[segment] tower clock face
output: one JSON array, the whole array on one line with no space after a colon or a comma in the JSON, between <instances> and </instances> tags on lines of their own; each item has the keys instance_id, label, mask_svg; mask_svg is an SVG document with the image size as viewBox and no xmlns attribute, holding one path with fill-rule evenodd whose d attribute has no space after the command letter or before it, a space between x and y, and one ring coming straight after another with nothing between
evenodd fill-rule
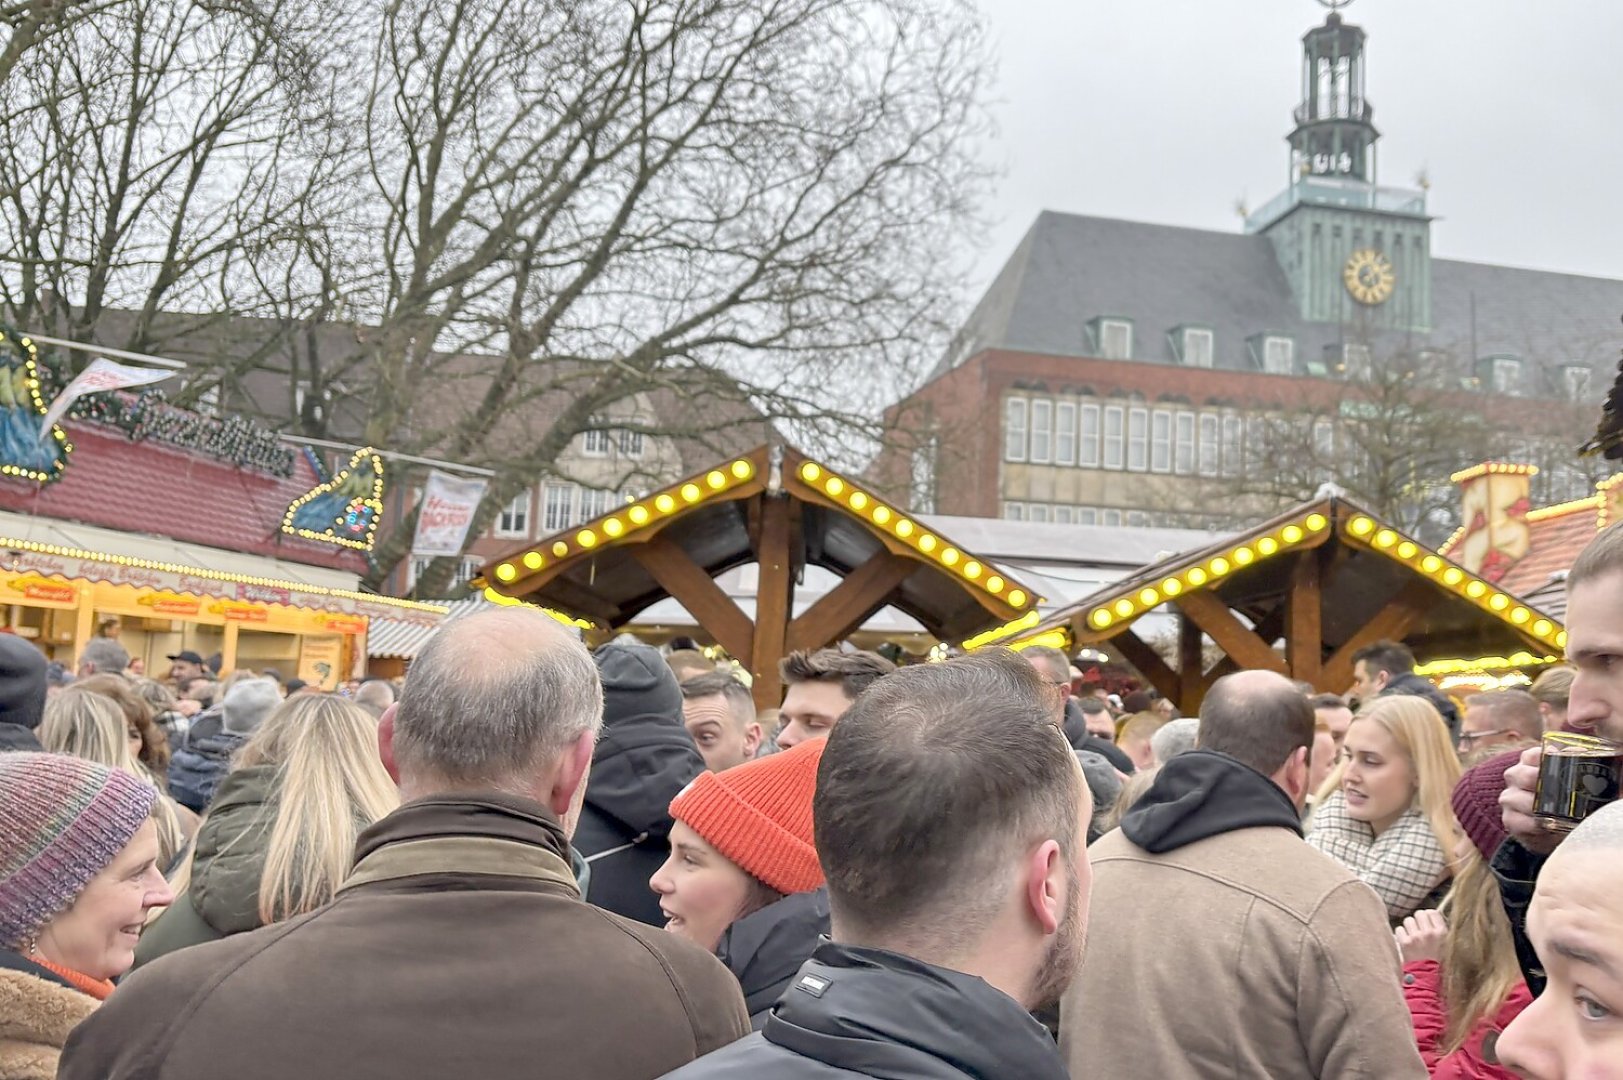
<instances>
[{"instance_id":1,"label":"tower clock face","mask_svg":"<svg viewBox=\"0 0 1623 1080\"><path fill-rule=\"evenodd\" d=\"M1360 249L1350 256L1343 270L1343 279L1348 292L1358 303L1371 306L1383 303L1392 295L1395 283L1395 274L1391 263L1384 253L1374 249Z\"/></svg>"}]
</instances>

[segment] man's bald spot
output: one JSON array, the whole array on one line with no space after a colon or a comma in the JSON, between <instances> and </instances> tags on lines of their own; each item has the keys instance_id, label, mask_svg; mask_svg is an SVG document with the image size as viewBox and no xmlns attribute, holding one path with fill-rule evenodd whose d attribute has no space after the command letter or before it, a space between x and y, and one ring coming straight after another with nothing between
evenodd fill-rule
<instances>
[{"instance_id":1,"label":"man's bald spot","mask_svg":"<svg viewBox=\"0 0 1623 1080\"><path fill-rule=\"evenodd\" d=\"M1614 802L1599 809L1578 825L1561 843L1552 858L1573 855L1580 855L1586 852L1615 852L1623 848L1623 802Z\"/></svg>"},{"instance_id":2,"label":"man's bald spot","mask_svg":"<svg viewBox=\"0 0 1623 1080\"><path fill-rule=\"evenodd\" d=\"M461 662L464 671L481 674L485 677L498 677L523 664L526 657L541 649L558 648L584 649L583 645L557 621L539 610L528 607L508 607L464 617L447 624L438 631L439 648L447 660Z\"/></svg>"},{"instance_id":3,"label":"man's bald spot","mask_svg":"<svg viewBox=\"0 0 1623 1080\"><path fill-rule=\"evenodd\" d=\"M1275 672L1264 670L1246 670L1227 675L1217 680L1202 701L1202 713L1209 707L1248 710L1270 701L1277 701L1283 698L1304 697L1292 681Z\"/></svg>"}]
</instances>

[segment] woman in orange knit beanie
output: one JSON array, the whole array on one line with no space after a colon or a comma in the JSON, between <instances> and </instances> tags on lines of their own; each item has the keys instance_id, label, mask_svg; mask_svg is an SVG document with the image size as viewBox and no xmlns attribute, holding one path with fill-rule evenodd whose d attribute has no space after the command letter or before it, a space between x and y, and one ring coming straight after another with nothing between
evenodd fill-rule
<instances>
[{"instance_id":1,"label":"woman in orange knit beanie","mask_svg":"<svg viewBox=\"0 0 1623 1080\"><path fill-rule=\"evenodd\" d=\"M672 801L671 855L649 881L667 921L666 929L717 953L739 979L757 1030L770 1008L829 927L827 895L813 842L812 803L817 769L826 740L819 739L716 773L704 772Z\"/></svg>"}]
</instances>

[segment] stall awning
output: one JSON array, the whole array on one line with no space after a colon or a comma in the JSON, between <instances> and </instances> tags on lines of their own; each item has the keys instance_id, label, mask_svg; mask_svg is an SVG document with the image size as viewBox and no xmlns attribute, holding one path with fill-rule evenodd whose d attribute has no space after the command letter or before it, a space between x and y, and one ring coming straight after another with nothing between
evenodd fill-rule
<instances>
[{"instance_id":1,"label":"stall awning","mask_svg":"<svg viewBox=\"0 0 1623 1080\"><path fill-rule=\"evenodd\" d=\"M235 601L285 604L349 614L399 616L408 611L437 617L445 607L360 592L358 576L350 572L192 544L167 538L132 534L55 519L0 511L0 567L10 572L111 583Z\"/></svg>"},{"instance_id":2,"label":"stall awning","mask_svg":"<svg viewBox=\"0 0 1623 1080\"><path fill-rule=\"evenodd\" d=\"M421 649L443 625L457 619L495 606L480 595L444 603L446 613L441 617L428 622L420 618L387 617L374 619L370 626L367 639L367 653L370 658L410 660L415 659Z\"/></svg>"}]
</instances>

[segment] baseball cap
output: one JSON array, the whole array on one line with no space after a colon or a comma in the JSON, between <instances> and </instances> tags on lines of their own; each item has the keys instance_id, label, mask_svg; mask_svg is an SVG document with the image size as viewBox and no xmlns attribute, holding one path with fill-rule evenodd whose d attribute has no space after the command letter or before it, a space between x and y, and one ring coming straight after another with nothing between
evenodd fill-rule
<instances>
[{"instance_id":1,"label":"baseball cap","mask_svg":"<svg viewBox=\"0 0 1623 1080\"><path fill-rule=\"evenodd\" d=\"M204 660L197 652L188 650L177 654L169 655L166 658L171 661L183 661L201 666L204 664Z\"/></svg>"}]
</instances>

